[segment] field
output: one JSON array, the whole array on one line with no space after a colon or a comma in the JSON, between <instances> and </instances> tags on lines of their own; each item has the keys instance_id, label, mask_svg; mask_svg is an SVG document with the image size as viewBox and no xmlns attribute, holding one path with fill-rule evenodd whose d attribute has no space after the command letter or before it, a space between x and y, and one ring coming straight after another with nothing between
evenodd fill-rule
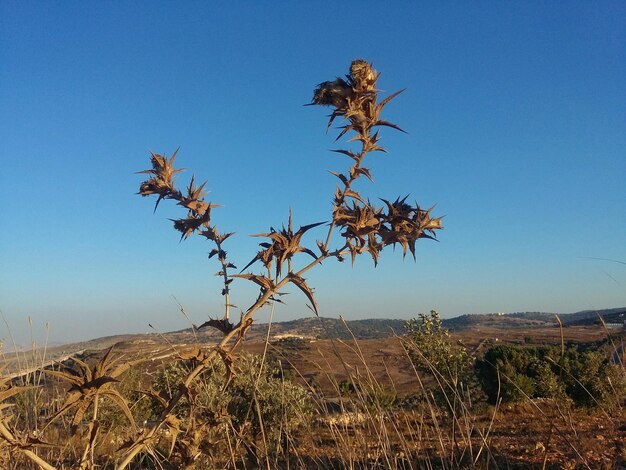
<instances>
[{"instance_id":1,"label":"field","mask_svg":"<svg viewBox=\"0 0 626 470\"><path fill-rule=\"evenodd\" d=\"M239 352L242 358L252 355L280 369L280 381L297 384L311 400L311 408L287 427L285 416L258 416L268 427L283 422L278 449L269 444L271 431L256 432L231 423L231 429L222 435L199 428L212 437L205 442L199 437L196 454L185 463L181 436L189 437L189 424L179 423L177 439L172 440L173 428L166 428L146 452L140 454L130 468L299 468L623 468L626 464L626 429L623 402L609 411L601 405L592 409L566 405L555 400L529 398L513 404L465 403L451 414L434 397L442 387L434 376L419 369L409 356L401 333L370 339L313 339L315 321L298 325L275 323L269 331L270 342L265 341L268 325L257 325ZM142 399L137 390L155 390L158 376L178 364L188 364L200 345L211 347L210 335L194 340L192 331L161 335L138 335L116 338L103 338L72 347L92 346L75 352L80 360L93 366L109 351L97 348L113 346L111 354L127 361L141 360L121 376L116 386L128 404L139 428L131 434L123 416L104 401L100 407L100 434L90 446L93 415L85 414L72 434L69 412L49 427L44 426L65 404L69 386L58 375L42 374L35 364L28 373L16 377L16 355L5 355L5 372L13 370L13 386L37 386L6 400L13 405L14 420L6 426L15 435L26 436L22 448L35 452L54 468L79 468L84 448L93 453L93 465L102 468L116 468L132 436L141 432L142 418L150 415L145 394ZM576 326L561 329L544 325L501 329L485 321L450 335L451 343L462 344L477 357L496 344L559 345L562 339L569 344L602 342L610 334L616 342L620 336L599 326ZM37 468L36 463L4 444L2 468ZM29 364L47 362L42 350L19 354L22 370ZM210 380L200 379L197 394L208 393ZM70 345L49 354L67 355ZM59 356L67 366L77 369L71 359ZM218 428L224 424L217 420L211 423ZM294 412L285 408L277 414ZM226 393L218 388L210 393ZM50 370L63 370L56 364ZM259 403L268 404L266 396ZM251 371L236 372L243 376Z\"/></svg>"}]
</instances>

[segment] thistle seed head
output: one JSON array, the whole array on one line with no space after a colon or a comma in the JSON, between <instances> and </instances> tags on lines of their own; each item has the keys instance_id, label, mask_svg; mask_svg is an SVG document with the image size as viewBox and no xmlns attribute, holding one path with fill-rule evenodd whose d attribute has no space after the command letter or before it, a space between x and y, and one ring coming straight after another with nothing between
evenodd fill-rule
<instances>
[{"instance_id":1,"label":"thistle seed head","mask_svg":"<svg viewBox=\"0 0 626 470\"><path fill-rule=\"evenodd\" d=\"M348 79L352 86L354 88L358 90L371 91L375 91L375 87L378 77L378 73L373 68L371 64L366 61L358 58L351 63L350 72Z\"/></svg>"},{"instance_id":2,"label":"thistle seed head","mask_svg":"<svg viewBox=\"0 0 626 470\"><path fill-rule=\"evenodd\" d=\"M312 100L312 104L328 106L333 106L336 108L344 108L348 104L348 99L353 93L352 89L345 80L338 78L334 81L327 81L319 84L314 91L314 95Z\"/></svg>"}]
</instances>

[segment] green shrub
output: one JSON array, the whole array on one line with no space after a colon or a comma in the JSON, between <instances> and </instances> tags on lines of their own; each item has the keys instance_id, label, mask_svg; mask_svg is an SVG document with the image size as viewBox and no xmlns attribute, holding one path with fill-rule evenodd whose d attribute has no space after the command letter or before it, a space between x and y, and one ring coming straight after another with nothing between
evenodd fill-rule
<instances>
[{"instance_id":1,"label":"green shrub","mask_svg":"<svg viewBox=\"0 0 626 470\"><path fill-rule=\"evenodd\" d=\"M215 465L220 463L220 456L226 448L230 433L234 433L248 448L253 448L264 435L266 451L275 452L283 450L286 436L296 432L298 428L311 420L313 407L310 395L304 387L286 379L277 363L264 363L261 356L243 354L237 357L235 373L229 384L225 387L226 369L223 362L217 359L199 378L188 395L179 401L173 411L183 427L193 427L194 423L203 423L206 435L203 439L212 445L208 446L217 460L211 461ZM173 395L193 364L181 361L168 365L156 375L153 385L154 391L167 397ZM163 408L155 399L153 405L153 416L158 416Z\"/></svg>"},{"instance_id":2,"label":"green shrub","mask_svg":"<svg viewBox=\"0 0 626 470\"><path fill-rule=\"evenodd\" d=\"M338 390L341 396L342 395L347 395L356 393L356 389L354 385L351 380L346 379L341 381L338 384Z\"/></svg>"},{"instance_id":3,"label":"green shrub","mask_svg":"<svg viewBox=\"0 0 626 470\"><path fill-rule=\"evenodd\" d=\"M610 363L606 355L600 352L598 344L593 351L584 345L570 345L562 351L556 347L538 347L530 348L507 345L498 345L489 349L483 358L476 363L476 371L484 392L493 404L500 398L505 403L519 402L527 398L552 398L563 402L570 401L576 406L613 408L620 405L626 395L626 376L623 368Z\"/></svg>"},{"instance_id":4,"label":"green shrub","mask_svg":"<svg viewBox=\"0 0 626 470\"><path fill-rule=\"evenodd\" d=\"M568 400L564 388L563 381L559 379L558 373L553 365L547 358L533 357L529 365L529 371L533 384L534 396L541 398L553 398L562 401Z\"/></svg>"},{"instance_id":5,"label":"green shrub","mask_svg":"<svg viewBox=\"0 0 626 470\"><path fill-rule=\"evenodd\" d=\"M603 355L596 351L587 351L571 358L568 362L567 374L565 378L567 392L577 405L592 407L600 405L612 408L620 404L626 394L626 376L622 367L610 363Z\"/></svg>"},{"instance_id":6,"label":"green shrub","mask_svg":"<svg viewBox=\"0 0 626 470\"><path fill-rule=\"evenodd\" d=\"M531 362L531 355L523 348L505 345L498 345L489 349L481 360L476 361L476 372L483 389L491 403L495 403L500 399L505 403L516 403L534 395L534 385L532 381L527 375Z\"/></svg>"},{"instance_id":7,"label":"green shrub","mask_svg":"<svg viewBox=\"0 0 626 470\"><path fill-rule=\"evenodd\" d=\"M240 428L251 425L254 435L258 435L262 425L267 436L276 444L282 433L289 433L294 431L300 426L310 421L313 410L311 398L307 390L293 382L281 378L280 370L276 364L262 364L261 357L254 355L242 355L237 364L239 368L231 384L226 390L229 398L228 411L233 420ZM260 417L252 405L256 402L260 411Z\"/></svg>"},{"instance_id":8,"label":"green shrub","mask_svg":"<svg viewBox=\"0 0 626 470\"><path fill-rule=\"evenodd\" d=\"M438 312L433 310L428 314L419 314L418 319L411 319L405 323L406 334L404 343L410 358L417 370L433 376L439 385L436 389L432 391L438 405L451 412L460 398L464 402L469 392L473 395L476 390L476 380L473 368L474 359L462 344L454 344L448 330L444 328Z\"/></svg>"},{"instance_id":9,"label":"green shrub","mask_svg":"<svg viewBox=\"0 0 626 470\"><path fill-rule=\"evenodd\" d=\"M419 314L418 319L411 319L405 323L405 345L414 364L420 370L438 375L449 381L451 385L455 386L467 378L468 373L470 373L473 360L468 353L465 347L453 344L448 330L444 328L438 312L433 310L428 314Z\"/></svg>"}]
</instances>

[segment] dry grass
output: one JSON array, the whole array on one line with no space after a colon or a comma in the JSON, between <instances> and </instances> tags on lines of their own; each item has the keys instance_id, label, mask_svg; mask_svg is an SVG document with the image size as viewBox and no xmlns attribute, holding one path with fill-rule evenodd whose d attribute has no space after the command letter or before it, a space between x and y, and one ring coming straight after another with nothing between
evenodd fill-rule
<instances>
[{"instance_id":1,"label":"dry grass","mask_svg":"<svg viewBox=\"0 0 626 470\"><path fill-rule=\"evenodd\" d=\"M529 401L519 405L493 407L481 402L471 404L466 397L456 415L452 415L433 398L439 386L432 377L418 372L405 352L400 338L382 340L246 343L243 351L257 352L259 359L266 347L266 364L280 364L283 381L297 384L309 396L313 413L303 415L297 426L286 429L280 440L282 448L267 448L260 431L255 435L246 435L244 427L232 428L221 436L231 436L230 450L227 438L219 438L227 416L208 418L205 424L193 421L191 410L179 424L173 419L153 442L151 452L140 452L130 468L541 468L546 457L546 468L619 468L618 462L624 462L625 429L623 412L613 413L608 419L602 410L566 409L555 420L550 420L559 406L551 400ZM121 412L111 421L112 403L100 402L99 433L92 442L94 415L90 410L72 435L71 431L73 413L65 413L44 429L43 426L62 409L69 388L53 374L40 381L39 396L26 403L7 399L14 404L15 419L12 431L24 437L31 436L30 448L26 448L52 466L43 468L79 468L87 448L89 465L116 469L130 444L140 435L127 425L128 421ZM176 364L190 363L174 356L136 366L113 385L125 399L140 428L151 423L143 423L141 402L147 400L133 393L134 388L146 391L156 386L159 372ZM103 362L103 357L137 354L140 344L118 345L119 352L106 350L79 359L93 368ZM5 454L1 468L38 468L25 452ZM196 381L193 388L199 402L194 406L203 409L204 392L225 393L203 374ZM40 422L37 433L22 413L24 407L35 407ZM170 394L190 369L183 369L180 376L172 377ZM238 379L249 373L256 380L259 373L253 368L238 371ZM194 347L173 345L186 358ZM280 417L267 423L285 422L293 415ZM215 379L220 384L224 368Z\"/></svg>"}]
</instances>

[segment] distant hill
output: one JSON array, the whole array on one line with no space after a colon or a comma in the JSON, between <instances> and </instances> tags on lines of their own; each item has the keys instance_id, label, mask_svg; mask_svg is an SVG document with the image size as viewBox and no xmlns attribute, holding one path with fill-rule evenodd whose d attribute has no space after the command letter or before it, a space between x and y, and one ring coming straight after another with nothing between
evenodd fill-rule
<instances>
[{"instance_id":1,"label":"distant hill","mask_svg":"<svg viewBox=\"0 0 626 470\"><path fill-rule=\"evenodd\" d=\"M344 320L336 318L318 317L309 317L289 321L272 323L270 333L270 341L278 341L292 338L315 339L379 339L397 335L403 335L405 320L399 319L384 319ZM166 333L132 334L109 336L76 343L50 347L45 352L46 359L50 361L64 360L71 355L82 354L107 348L116 344L149 343L158 349L173 344L216 344L221 337L221 333L211 328L194 331L190 328ZM542 312L516 312L512 313L468 314L443 320L443 325L450 330L460 332L468 330L488 328L501 329L528 329L556 326L555 314ZM589 310L558 315L565 326L591 326L600 324L600 315L607 324L622 324L626 318L626 307L594 311ZM251 341L261 341L266 339L268 324L257 323L252 326L246 338ZM12 362L16 359L11 352L5 351L4 362ZM30 354L21 351L21 355Z\"/></svg>"},{"instance_id":2,"label":"distant hill","mask_svg":"<svg viewBox=\"0 0 626 470\"><path fill-rule=\"evenodd\" d=\"M84 356L110 347L115 345L123 350L136 346L140 349L151 350L157 355L166 354L165 349L172 349L170 345L215 344L223 337L220 332L212 328L204 328L199 331L189 328L166 333L132 334L108 336L80 342L51 347L44 350L18 352L22 362L27 361L32 363L49 365L67 360L70 356ZM377 339L404 334L404 320L392 319L372 319L345 321L334 318L312 317L283 322L273 322L270 329L270 341L278 341L291 338L316 339L336 339L349 340L353 338L360 339ZM246 336L248 341L263 341L267 336L268 324L258 323L252 326ZM6 365L9 373L22 369L19 365L20 362L12 352L5 352L0 365Z\"/></svg>"},{"instance_id":3,"label":"distant hill","mask_svg":"<svg viewBox=\"0 0 626 470\"><path fill-rule=\"evenodd\" d=\"M527 328L551 326L554 322L554 316L547 316L544 318L532 318L518 317L508 314L496 313L490 314L468 314L453 318L443 320L443 325L451 331L461 331L472 328L481 327L489 327L506 329L509 328Z\"/></svg>"},{"instance_id":4,"label":"distant hill","mask_svg":"<svg viewBox=\"0 0 626 470\"><path fill-rule=\"evenodd\" d=\"M395 319L376 319L354 320L344 321L339 319L324 317L317 318L305 318L276 324L282 330L282 334L289 334L300 335L322 339L343 339L345 340L354 338L359 339L374 339L403 334L405 320ZM259 328L263 327L266 328L266 325L258 325Z\"/></svg>"},{"instance_id":5,"label":"distant hill","mask_svg":"<svg viewBox=\"0 0 626 470\"><path fill-rule=\"evenodd\" d=\"M601 312L592 311L580 312L577 314L571 314L576 316L569 318L566 324L570 326L600 325L603 321L606 324L621 324L623 325L626 320L626 308L622 308L620 309L615 309L605 310Z\"/></svg>"},{"instance_id":6,"label":"distant hill","mask_svg":"<svg viewBox=\"0 0 626 470\"><path fill-rule=\"evenodd\" d=\"M571 313L525 312L477 314L468 314L443 320L444 326L452 331L460 331L471 328L480 327L509 328L529 328L547 326L553 326L557 324L556 315L558 315L562 323L567 326L575 326L596 325L601 323L600 316L607 323L623 323L624 319L621 315L626 314L626 307L598 310L588 310Z\"/></svg>"},{"instance_id":7,"label":"distant hill","mask_svg":"<svg viewBox=\"0 0 626 470\"><path fill-rule=\"evenodd\" d=\"M574 326L576 325L581 326L588 325L601 324L600 317L607 323L613 323L624 322L619 320L620 316L626 312L626 306L620 308L616 308L597 310L586 310L573 313L559 314L559 317L564 325ZM555 313L535 312L516 312L507 315L512 317L531 320L544 321L553 324L556 322Z\"/></svg>"}]
</instances>

